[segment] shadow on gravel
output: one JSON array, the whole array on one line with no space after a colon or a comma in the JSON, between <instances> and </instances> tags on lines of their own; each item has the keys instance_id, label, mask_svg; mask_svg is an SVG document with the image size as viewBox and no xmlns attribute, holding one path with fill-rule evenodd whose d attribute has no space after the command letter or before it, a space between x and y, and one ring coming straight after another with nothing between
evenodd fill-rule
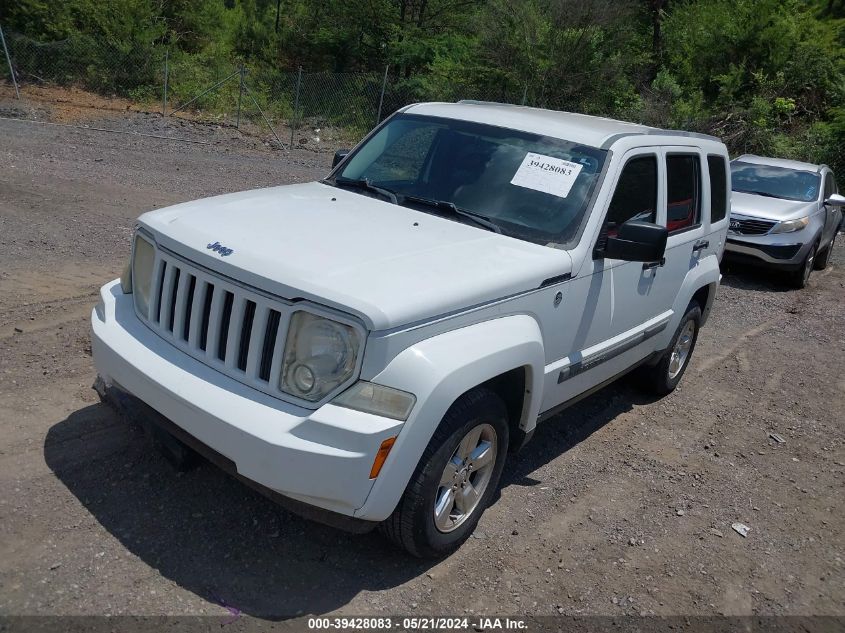
<instances>
[{"instance_id":1,"label":"shadow on gravel","mask_svg":"<svg viewBox=\"0 0 845 633\"><path fill-rule=\"evenodd\" d=\"M203 460L197 468L185 473L177 472L161 454L152 449L142 430L132 425L121 446L105 445L99 438L116 433L115 426L128 424L106 404L95 404L79 410L51 428L44 442L46 464L106 530L134 555L178 585L233 612L269 619L283 619L304 614L320 614L342 607L360 592L392 588L426 572L434 564L407 556L376 533L353 535L298 518ZM111 569L110 575L120 577L119 570Z\"/></svg>"},{"instance_id":2,"label":"shadow on gravel","mask_svg":"<svg viewBox=\"0 0 845 633\"><path fill-rule=\"evenodd\" d=\"M305 614L322 614L343 606L362 591L375 591L396 587L426 572L434 563L407 556L377 534L353 535L298 518L205 461L189 472L177 472L159 452L152 449L144 432L103 403L78 410L49 430L43 447L47 465L84 506L131 553L180 586L233 612L269 619L283 619ZM533 441L507 464L501 485L531 486L538 483L530 473L584 440L633 405L650 402L623 380L605 389L539 426Z\"/></svg>"},{"instance_id":3,"label":"shadow on gravel","mask_svg":"<svg viewBox=\"0 0 845 633\"><path fill-rule=\"evenodd\" d=\"M587 439L595 432L635 406L653 403L657 398L645 394L634 386L631 378L622 378L557 415L538 425L534 436L526 447L516 455L511 456L505 467L502 479L502 488L509 485L524 486L532 486L543 483L531 477L531 473Z\"/></svg>"},{"instance_id":4,"label":"shadow on gravel","mask_svg":"<svg viewBox=\"0 0 845 633\"><path fill-rule=\"evenodd\" d=\"M722 285L741 290L772 292L788 292L793 291L786 274L772 269L749 267L744 267L738 264L723 263L721 269L723 276L721 281Z\"/></svg>"}]
</instances>

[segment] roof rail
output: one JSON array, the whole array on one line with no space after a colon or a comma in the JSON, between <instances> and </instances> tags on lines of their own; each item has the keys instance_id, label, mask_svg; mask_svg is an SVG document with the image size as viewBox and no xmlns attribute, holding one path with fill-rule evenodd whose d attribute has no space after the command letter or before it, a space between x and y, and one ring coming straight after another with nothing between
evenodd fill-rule
<instances>
[{"instance_id":1,"label":"roof rail","mask_svg":"<svg viewBox=\"0 0 845 633\"><path fill-rule=\"evenodd\" d=\"M497 105L501 106L524 107L517 104L505 103L501 102L478 100L466 99L462 99L457 102L458 104L479 105Z\"/></svg>"},{"instance_id":2,"label":"roof rail","mask_svg":"<svg viewBox=\"0 0 845 633\"><path fill-rule=\"evenodd\" d=\"M676 135L685 137L696 138L714 141L722 143L721 139L715 136L697 132L683 130L665 129L655 128L644 133L651 135L659 135L663 134L668 135Z\"/></svg>"},{"instance_id":3,"label":"roof rail","mask_svg":"<svg viewBox=\"0 0 845 633\"><path fill-rule=\"evenodd\" d=\"M671 130L647 127L641 130L617 133L606 138L600 149L607 149L619 139L631 136L651 135L656 136L664 135L669 136L680 136L690 138L695 138L722 143L722 140L717 137L701 133L693 132L682 130Z\"/></svg>"}]
</instances>

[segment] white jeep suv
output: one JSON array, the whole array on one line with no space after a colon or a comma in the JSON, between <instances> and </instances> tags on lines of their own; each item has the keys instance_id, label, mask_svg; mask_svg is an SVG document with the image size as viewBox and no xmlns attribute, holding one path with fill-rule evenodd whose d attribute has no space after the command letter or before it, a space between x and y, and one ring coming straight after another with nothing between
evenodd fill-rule
<instances>
[{"instance_id":1,"label":"white jeep suv","mask_svg":"<svg viewBox=\"0 0 845 633\"><path fill-rule=\"evenodd\" d=\"M395 113L348 154L338 153L332 173L323 181L243 192L181 204L140 216L126 275L104 286L92 316L94 357L102 382L149 405L158 425L260 489L310 517L355 531L377 527L416 556L441 556L466 540L494 495L509 452L525 445L538 423L632 369L659 395L673 391L684 373L715 296L728 221L730 175L727 148L716 138L567 113L488 103L419 103Z\"/></svg>"}]
</instances>

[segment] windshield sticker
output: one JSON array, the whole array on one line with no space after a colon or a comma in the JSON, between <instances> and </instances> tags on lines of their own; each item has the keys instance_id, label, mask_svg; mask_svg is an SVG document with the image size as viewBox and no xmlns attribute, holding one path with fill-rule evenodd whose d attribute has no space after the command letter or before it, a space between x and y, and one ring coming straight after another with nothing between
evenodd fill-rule
<instances>
[{"instance_id":1,"label":"windshield sticker","mask_svg":"<svg viewBox=\"0 0 845 633\"><path fill-rule=\"evenodd\" d=\"M535 190L563 198L567 197L582 168L582 164L530 152L525 157L512 179L511 184Z\"/></svg>"}]
</instances>

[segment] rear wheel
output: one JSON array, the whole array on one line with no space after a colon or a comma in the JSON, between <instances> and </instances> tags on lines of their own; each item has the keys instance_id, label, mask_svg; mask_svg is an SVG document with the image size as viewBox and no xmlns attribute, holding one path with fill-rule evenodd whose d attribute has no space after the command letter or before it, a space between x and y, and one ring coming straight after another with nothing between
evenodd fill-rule
<instances>
[{"instance_id":1,"label":"rear wheel","mask_svg":"<svg viewBox=\"0 0 845 633\"><path fill-rule=\"evenodd\" d=\"M438 557L453 551L470 536L496 491L507 454L509 431L506 407L500 398L488 388L480 387L467 392L450 407L426 448L402 498L393 513L381 526L382 533L416 557Z\"/></svg>"},{"instance_id":2,"label":"rear wheel","mask_svg":"<svg viewBox=\"0 0 845 633\"><path fill-rule=\"evenodd\" d=\"M798 289L805 288L808 282L815 263L818 244L816 244L810 249L798 270L792 273L790 279L792 286Z\"/></svg>"},{"instance_id":3,"label":"rear wheel","mask_svg":"<svg viewBox=\"0 0 845 633\"><path fill-rule=\"evenodd\" d=\"M697 302L693 301L689 305L668 348L664 352L657 363L652 366L644 366L638 370L639 381L644 390L659 396L663 396L672 392L677 386L686 370L695 347L701 320L701 309Z\"/></svg>"}]
</instances>

